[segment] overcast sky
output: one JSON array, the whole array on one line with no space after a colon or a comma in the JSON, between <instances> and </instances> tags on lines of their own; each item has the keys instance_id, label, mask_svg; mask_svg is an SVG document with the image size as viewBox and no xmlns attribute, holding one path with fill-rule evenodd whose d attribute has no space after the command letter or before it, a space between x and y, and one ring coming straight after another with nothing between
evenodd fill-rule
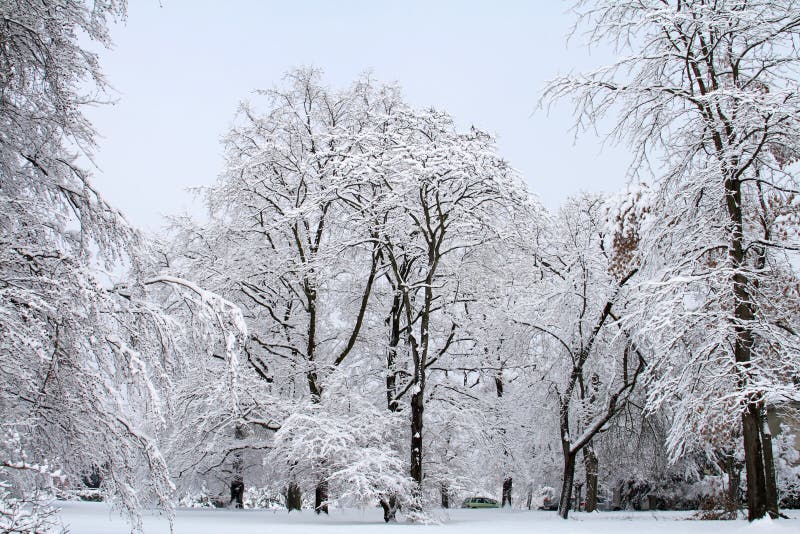
<instances>
[{"instance_id":1,"label":"overcast sky","mask_svg":"<svg viewBox=\"0 0 800 534\"><path fill-rule=\"evenodd\" d=\"M324 1L298 0L268 1L138 0L131 2L128 20L112 28L114 49L100 53L103 68L116 93L117 104L92 108L88 113L101 135L96 157L96 184L111 202L122 209L134 223L153 231L163 224L162 216L200 209L186 188L214 183L222 164L220 139L230 124L239 101L250 98L254 90L279 84L284 73L296 66L313 65L324 69L328 84L343 88L369 68L378 80L400 84L408 101L417 106L432 106L449 111L462 126L473 124L496 134L501 154L522 173L529 188L547 207L555 210L567 196L578 191L611 191L624 187L629 156L623 147L601 146L601 138L587 134L574 143L570 129L572 112L567 103L546 113L535 109L544 82L560 73L585 70L611 60L609 53L595 50L590 56L577 40L566 47L566 36L572 23L568 2L553 0L509 1Z\"/></svg>"}]
</instances>

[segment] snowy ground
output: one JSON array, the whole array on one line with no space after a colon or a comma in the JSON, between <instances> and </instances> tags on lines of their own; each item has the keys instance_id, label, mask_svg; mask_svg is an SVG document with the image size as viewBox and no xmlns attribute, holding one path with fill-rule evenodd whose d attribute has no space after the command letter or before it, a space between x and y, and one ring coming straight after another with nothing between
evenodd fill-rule
<instances>
[{"instance_id":1,"label":"snowy ground","mask_svg":"<svg viewBox=\"0 0 800 534\"><path fill-rule=\"evenodd\" d=\"M605 512L592 514L576 513L567 521L558 520L554 512L494 510L451 510L446 513L438 513L440 525L411 525L401 522L388 525L383 523L380 508L358 510L334 510L329 517L318 517L311 512L293 513L254 510L240 511L221 509L181 509L176 512L175 534L206 534L232 532L239 534L298 534L302 533L325 534L359 534L420 532L435 534L465 534L480 533L501 534L531 533L542 534L644 534L648 533L747 534L800 534L800 511L789 511L790 519L777 521L766 520L750 524L745 521L705 521L685 520L691 514L675 512ZM60 504L62 521L72 534L121 534L129 532L129 525L102 503L64 502ZM154 514L145 517L145 534L169 533L169 526L166 520Z\"/></svg>"}]
</instances>

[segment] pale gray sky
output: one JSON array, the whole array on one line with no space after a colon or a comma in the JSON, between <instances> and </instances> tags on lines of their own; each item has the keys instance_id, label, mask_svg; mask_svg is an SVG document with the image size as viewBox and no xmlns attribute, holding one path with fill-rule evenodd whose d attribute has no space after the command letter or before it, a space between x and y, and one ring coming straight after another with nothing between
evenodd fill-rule
<instances>
[{"instance_id":1,"label":"pale gray sky","mask_svg":"<svg viewBox=\"0 0 800 534\"><path fill-rule=\"evenodd\" d=\"M163 224L162 216L199 209L186 188L214 183L222 165L220 139L231 122L238 102L251 96L253 90L277 85L285 72L298 65L314 65L324 69L328 83L343 88L369 68L380 81L399 82L408 101L418 106L433 106L449 111L463 125L473 124L496 134L501 154L521 171L528 185L548 208L555 209L568 195L581 190L610 191L624 187L629 156L623 148L601 145L601 138L586 134L573 144L569 106L565 103L547 114L534 111L544 81L560 73L583 70L610 61L609 53L595 50L590 57L578 41L567 47L565 38L572 23L568 2L558 0L474 1L239 0L138 0L130 2L129 20L112 28L115 49L101 54L102 65L119 98L115 105L92 108L88 113L101 134L95 183L111 202L124 211L133 223L154 231Z\"/></svg>"}]
</instances>

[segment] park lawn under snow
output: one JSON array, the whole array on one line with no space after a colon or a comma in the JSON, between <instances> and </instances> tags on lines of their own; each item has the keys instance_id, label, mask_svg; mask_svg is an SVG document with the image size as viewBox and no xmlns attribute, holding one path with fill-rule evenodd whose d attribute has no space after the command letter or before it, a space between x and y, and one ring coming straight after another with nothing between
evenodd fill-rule
<instances>
[{"instance_id":1,"label":"park lawn under snow","mask_svg":"<svg viewBox=\"0 0 800 534\"><path fill-rule=\"evenodd\" d=\"M302 533L325 534L364 534L414 532L437 534L464 534L479 533L506 534L528 533L535 534L569 534L573 533L614 534L669 533L726 534L797 534L800 530L800 511L789 511L790 519L777 521L764 520L749 524L745 521L708 521L686 520L692 513L682 512L602 512L592 514L576 513L567 521L560 520L554 512L513 510L454 510L434 512L440 523L430 525L406 524L402 519L396 524L384 524L379 507L359 509L333 510L328 517L318 517L311 511L287 513L283 511L213 509L180 509L176 511L175 534L210 534L233 532L237 534L298 534ZM73 534L121 534L129 532L129 524L103 503L64 502L59 504L64 525ZM170 533L167 520L155 514L147 514L144 521L146 534Z\"/></svg>"}]
</instances>

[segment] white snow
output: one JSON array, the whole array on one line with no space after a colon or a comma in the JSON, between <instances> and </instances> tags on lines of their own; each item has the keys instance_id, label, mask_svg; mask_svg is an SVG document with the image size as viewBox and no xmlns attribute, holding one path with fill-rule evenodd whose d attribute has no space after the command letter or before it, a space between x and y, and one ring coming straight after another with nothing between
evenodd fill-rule
<instances>
[{"instance_id":1,"label":"white snow","mask_svg":"<svg viewBox=\"0 0 800 534\"><path fill-rule=\"evenodd\" d=\"M800 511L788 511L790 519L774 521L765 520L750 524L745 521L707 521L687 520L692 512L627 512L573 513L568 521L560 520L554 512L515 510L454 510L433 512L440 524L430 525L414 525L403 522L402 517L398 523L388 525L383 522L380 508L332 510L329 517L318 517L310 510L289 513L281 511L213 509L179 509L176 513L174 534L208 534L226 532L241 534L271 533L290 534L310 533L329 534L365 534L409 532L423 532L433 534L464 534L492 532L506 534L529 533L556 534L647 534L651 533L726 534L795 534L800 532ZM103 503L75 502L62 502L60 517L71 534L127 534L130 530L128 523ZM169 525L165 517L149 513L144 520L145 534L169 534Z\"/></svg>"}]
</instances>

